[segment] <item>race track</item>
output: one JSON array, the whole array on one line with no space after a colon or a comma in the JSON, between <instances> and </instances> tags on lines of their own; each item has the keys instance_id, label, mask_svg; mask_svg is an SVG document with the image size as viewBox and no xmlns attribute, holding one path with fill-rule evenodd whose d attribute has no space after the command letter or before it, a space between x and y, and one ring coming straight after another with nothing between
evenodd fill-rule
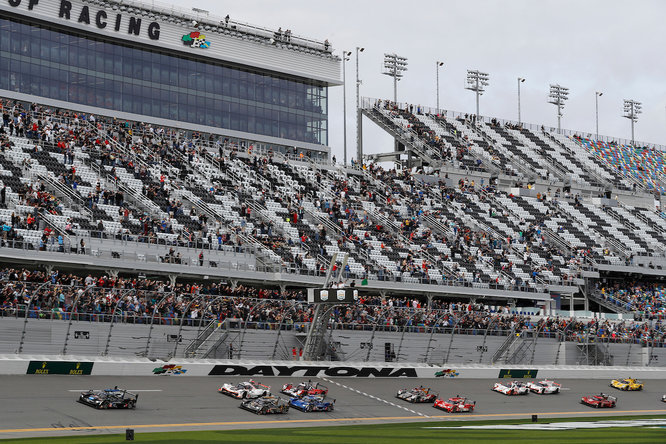
<instances>
[{"instance_id":1,"label":"race track","mask_svg":"<svg viewBox=\"0 0 666 444\"><path fill-rule=\"evenodd\" d=\"M240 401L217 393L217 388L224 382L242 382L240 377L142 376L138 377L27 375L3 377L3 400L0 410L0 439L18 437L121 433L127 428L134 428L137 432L216 429L217 430L264 427L293 427L313 425L330 425L439 420L525 418L532 414L549 417L656 414L666 414L666 404L660 401L665 390L663 381L646 380L644 392L621 392L609 387L607 380L561 380L564 390L558 395L530 395L518 397L503 396L490 390L495 380L463 379L388 379L320 378L312 380L329 386L329 397L336 399L335 411L330 413L304 413L291 409L287 415L258 416L238 408ZM447 397L460 394L477 401L477 410L472 414L448 414L433 408L431 404L411 404L395 399L398 388L411 388L420 385L428 386ZM116 386L140 393L136 410L117 410L99 411L75 402L81 390L107 388ZM593 409L579 403L582 394L603 392L619 397L616 409ZM297 378L274 378L256 378L272 387L276 393L285 382L300 382Z\"/></svg>"}]
</instances>

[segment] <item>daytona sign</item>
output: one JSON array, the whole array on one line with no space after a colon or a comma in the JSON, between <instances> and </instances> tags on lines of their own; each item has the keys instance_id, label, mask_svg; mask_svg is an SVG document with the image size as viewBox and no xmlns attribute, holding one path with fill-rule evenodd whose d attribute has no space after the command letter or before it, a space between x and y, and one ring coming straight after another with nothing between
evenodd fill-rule
<instances>
[{"instance_id":1,"label":"daytona sign","mask_svg":"<svg viewBox=\"0 0 666 444\"><path fill-rule=\"evenodd\" d=\"M360 368L341 366L273 366L265 365L253 366L231 365L215 365L208 375L241 376L293 376L316 377L320 376L337 377L357 377L361 378L368 377L405 377L414 378L418 377L416 368L383 367L379 368L373 367L360 367Z\"/></svg>"}]
</instances>

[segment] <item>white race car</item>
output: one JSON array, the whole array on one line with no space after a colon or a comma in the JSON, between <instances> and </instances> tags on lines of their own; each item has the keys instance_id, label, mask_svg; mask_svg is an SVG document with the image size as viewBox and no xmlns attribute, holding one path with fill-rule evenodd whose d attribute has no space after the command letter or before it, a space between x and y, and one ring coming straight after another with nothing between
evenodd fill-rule
<instances>
[{"instance_id":1,"label":"white race car","mask_svg":"<svg viewBox=\"0 0 666 444\"><path fill-rule=\"evenodd\" d=\"M224 384L217 392L240 399L252 398L256 398L270 395L270 387L256 382L252 380L240 383L235 385L231 384Z\"/></svg>"},{"instance_id":2,"label":"white race car","mask_svg":"<svg viewBox=\"0 0 666 444\"><path fill-rule=\"evenodd\" d=\"M554 394L559 393L561 388L561 384L555 382L550 380L545 379L541 381L536 382L532 381L527 383L527 387L531 392L539 394Z\"/></svg>"},{"instance_id":3,"label":"white race car","mask_svg":"<svg viewBox=\"0 0 666 444\"><path fill-rule=\"evenodd\" d=\"M517 381L512 381L509 383L495 383L492 390L506 395L527 395L529 391L525 383Z\"/></svg>"}]
</instances>

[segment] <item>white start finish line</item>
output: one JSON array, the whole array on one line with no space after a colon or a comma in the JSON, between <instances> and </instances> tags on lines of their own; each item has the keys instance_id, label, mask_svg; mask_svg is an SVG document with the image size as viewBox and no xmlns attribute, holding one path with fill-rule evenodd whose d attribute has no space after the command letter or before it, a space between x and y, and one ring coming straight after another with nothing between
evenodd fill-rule
<instances>
[{"instance_id":1,"label":"white start finish line","mask_svg":"<svg viewBox=\"0 0 666 444\"><path fill-rule=\"evenodd\" d=\"M440 427L424 427L430 429L484 429L507 430L561 430L584 429L628 427L645 427L666 426L666 419L643 419L639 420L609 420L589 422L584 421L576 422L535 423L517 424L478 425L478 426Z\"/></svg>"}]
</instances>

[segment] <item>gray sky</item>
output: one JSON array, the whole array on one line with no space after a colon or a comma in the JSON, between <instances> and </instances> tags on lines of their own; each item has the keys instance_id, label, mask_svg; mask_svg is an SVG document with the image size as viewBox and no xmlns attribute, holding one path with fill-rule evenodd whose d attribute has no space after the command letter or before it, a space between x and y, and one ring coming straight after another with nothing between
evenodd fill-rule
<instances>
[{"instance_id":1,"label":"gray sky","mask_svg":"<svg viewBox=\"0 0 666 444\"><path fill-rule=\"evenodd\" d=\"M288 1L248 0L229 2L198 0L195 5L219 16L230 14L232 19L270 28L291 29L294 34L323 40L328 38L339 56L343 49L353 50L357 45L367 48L360 56L361 96L392 99L393 89L392 79L381 74L384 52L394 52L408 58L409 70L398 86L398 100L434 107L436 103L435 86L435 60L446 62L440 70L440 106L445 109L464 112L475 112L475 95L464 88L466 69L477 69L490 73L490 85L481 99L481 114L517 121L517 76L527 78L521 88L522 118L523 122L556 126L556 108L546 101L550 82L570 87L570 97L564 110L562 128L595 133L595 90L604 92L599 101L599 133L616 137L630 139L630 121L621 117L623 99L634 99L643 102L643 112L636 126L636 140L666 145L666 28L662 25L666 12L666 0L485 0L349 1L292 0ZM342 86L329 89L330 144L337 159L342 160ZM354 87L354 56L347 65L348 147L350 159L355 154ZM391 140L367 122L365 129L365 153L391 151Z\"/></svg>"}]
</instances>

